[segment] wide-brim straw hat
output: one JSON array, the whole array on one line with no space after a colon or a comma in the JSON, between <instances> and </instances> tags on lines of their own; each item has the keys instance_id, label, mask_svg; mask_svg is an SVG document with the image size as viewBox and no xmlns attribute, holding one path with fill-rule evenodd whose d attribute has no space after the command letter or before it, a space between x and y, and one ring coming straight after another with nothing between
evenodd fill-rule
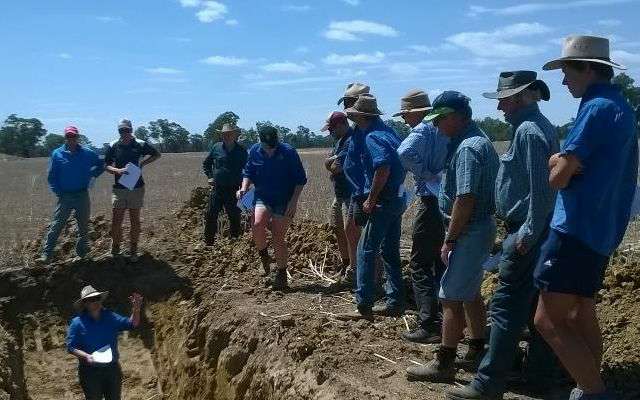
<instances>
[{"instance_id":1,"label":"wide-brim straw hat","mask_svg":"<svg viewBox=\"0 0 640 400\"><path fill-rule=\"evenodd\" d=\"M83 287L81 291L80 298L74 302L74 307L77 309L82 309L83 305L83 301L89 298L99 297L101 302L105 300L108 296L109 292L108 291L102 292L98 291L90 285Z\"/></svg>"},{"instance_id":2,"label":"wide-brim straw hat","mask_svg":"<svg viewBox=\"0 0 640 400\"><path fill-rule=\"evenodd\" d=\"M359 96L353 106L344 110L347 115L355 115L374 116L378 116L384 113L377 108L377 102L376 98L372 95L368 94L364 94Z\"/></svg>"},{"instance_id":3,"label":"wide-brim straw hat","mask_svg":"<svg viewBox=\"0 0 640 400\"><path fill-rule=\"evenodd\" d=\"M339 105L347 98L352 98L357 99L360 95L365 94L370 94L370 87L364 84L355 82L357 83L352 83L348 84L343 96L338 100L337 104Z\"/></svg>"},{"instance_id":4,"label":"wide-brim straw hat","mask_svg":"<svg viewBox=\"0 0 640 400\"><path fill-rule=\"evenodd\" d=\"M483 97L491 99L502 99L510 97L530 87L539 90L543 100L548 101L550 98L550 90L544 81L537 79L537 73L534 71L509 71L500 73L498 83L497 91L493 92L487 92L483 93Z\"/></svg>"},{"instance_id":5,"label":"wide-brim straw hat","mask_svg":"<svg viewBox=\"0 0 640 400\"><path fill-rule=\"evenodd\" d=\"M432 110L431 104L427 93L421 90L415 89L409 91L401 100L400 111L391 116L396 117L407 113L428 111Z\"/></svg>"},{"instance_id":6,"label":"wide-brim straw hat","mask_svg":"<svg viewBox=\"0 0 640 400\"><path fill-rule=\"evenodd\" d=\"M567 37L564 42L561 57L557 59L547 62L543 67L544 70L549 70L560 69L566 61L581 61L605 64L617 69L625 70L626 67L611 60L610 57L610 49L609 40L606 38L591 36L576 35Z\"/></svg>"},{"instance_id":7,"label":"wide-brim straw hat","mask_svg":"<svg viewBox=\"0 0 640 400\"><path fill-rule=\"evenodd\" d=\"M222 129L217 132L222 133L238 133L241 131L240 128L233 124L227 123L225 123L222 128Z\"/></svg>"}]
</instances>

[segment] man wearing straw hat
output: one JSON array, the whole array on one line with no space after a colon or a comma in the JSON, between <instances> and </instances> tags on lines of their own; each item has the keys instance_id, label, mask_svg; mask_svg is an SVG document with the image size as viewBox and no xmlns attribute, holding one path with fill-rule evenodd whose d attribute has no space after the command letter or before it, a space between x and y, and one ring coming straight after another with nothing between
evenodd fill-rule
<instances>
[{"instance_id":1,"label":"man wearing straw hat","mask_svg":"<svg viewBox=\"0 0 640 400\"><path fill-rule=\"evenodd\" d=\"M601 287L609 257L621 242L630 218L630 210L636 187L638 167L638 145L635 129L634 113L617 86L612 85L613 68L625 69L609 58L609 39L589 36L570 36L565 39L561 58L551 61L544 65L545 70L562 69L564 76L563 82L573 97L581 99L576 118L560 152L551 156L549 183L558 193L548 238L543 245L534 274L536 285L541 291L535 318L536 326L578 385L571 393L571 399L612 399L613 395L607 393L600 372L602 357L602 337L597 319L594 296Z\"/></svg>"},{"instance_id":2,"label":"man wearing straw hat","mask_svg":"<svg viewBox=\"0 0 640 400\"><path fill-rule=\"evenodd\" d=\"M204 239L207 246L213 246L218 226L218 216L224 207L229 219L231 237L237 237L241 234L240 210L237 206L236 192L240 187L242 180L242 172L247 160L247 150L237 142L240 130L235 124L225 123L220 132L222 136L222 141L215 144L203 162L203 170L208 179L211 190L208 206L205 216Z\"/></svg>"},{"instance_id":3,"label":"man wearing straw hat","mask_svg":"<svg viewBox=\"0 0 640 400\"><path fill-rule=\"evenodd\" d=\"M399 250L399 245L401 230L401 220L405 207L404 191L402 186L406 173L400 162L397 152L400 140L392 129L381 120L382 112L378 109L376 98L368 93L359 96L353 106L344 110L348 117L353 121L364 137L364 147L361 154L361 161L364 172L364 186L358 189L363 195L365 199L358 211L359 215L354 216L364 227L358 244L357 255L357 286L356 293L357 311L344 316L351 318L372 318L373 313L391 316L400 316L404 311L404 299ZM376 257L381 250L383 263L387 278L386 293L386 305L374 307L375 277L375 265Z\"/></svg>"},{"instance_id":4,"label":"man wearing straw hat","mask_svg":"<svg viewBox=\"0 0 640 400\"><path fill-rule=\"evenodd\" d=\"M69 327L66 342L68 352L77 357L79 362L78 373L80 384L87 400L98 400L102 399L117 400L121 399L122 372L119 364L118 341L119 332L135 329L140 324L140 312L143 298L139 293L134 293L129 297L132 307L131 316L127 318L103 307L103 303L109 292L99 292L91 286L82 287L80 298L74 303L79 315L73 318Z\"/></svg>"},{"instance_id":5,"label":"man wearing straw hat","mask_svg":"<svg viewBox=\"0 0 640 400\"><path fill-rule=\"evenodd\" d=\"M392 116L401 116L406 124L411 127L411 132L398 148L399 157L405 169L413 174L416 194L418 198L418 206L413 225L411 257L410 264L414 296L418 311L418 326L414 331L403 333L404 338L410 341L422 343L438 343L441 339L441 321L437 295L440 281L444 268L439 256L444 237L444 226L437 199L440 182L440 173L444 169L449 139L439 133L432 123L422 121L432 108L427 93L421 90L410 90L401 100L400 111Z\"/></svg>"},{"instance_id":6,"label":"man wearing straw hat","mask_svg":"<svg viewBox=\"0 0 640 400\"><path fill-rule=\"evenodd\" d=\"M548 184L549 169L548 164L549 158L559 151L559 141L556 129L540 111L537 103L541 100L548 101L550 97L549 87L532 71L507 71L499 75L497 92L483 93L486 98L499 100L497 108L504 113L506 121L512 125L514 133L509 150L501 157L496 183L496 208L498 218L504 221L507 232L503 245L499 269L498 287L491 301L491 313L492 323L489 348L480 365L477 375L470 385L460 388L453 388L447 392L447 399L475 399L479 400L500 398L505 391L507 376L512 367L523 329L530 320L532 307L537 292L533 282L533 273L541 245L546 237L556 193ZM549 382L540 380L549 377L549 371L553 365L551 352L537 332L532 327L525 378L539 391L547 390Z\"/></svg>"}]
</instances>

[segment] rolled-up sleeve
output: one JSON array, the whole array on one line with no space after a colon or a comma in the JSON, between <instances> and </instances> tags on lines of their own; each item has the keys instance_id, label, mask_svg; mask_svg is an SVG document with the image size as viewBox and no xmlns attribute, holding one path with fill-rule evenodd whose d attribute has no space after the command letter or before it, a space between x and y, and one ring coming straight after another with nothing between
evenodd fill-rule
<instances>
[{"instance_id":1,"label":"rolled-up sleeve","mask_svg":"<svg viewBox=\"0 0 640 400\"><path fill-rule=\"evenodd\" d=\"M480 194L480 187L481 165L477 152L473 149L469 147L464 147L459 151L456 163L456 196L460 196L468 194L476 195L476 196Z\"/></svg>"}]
</instances>

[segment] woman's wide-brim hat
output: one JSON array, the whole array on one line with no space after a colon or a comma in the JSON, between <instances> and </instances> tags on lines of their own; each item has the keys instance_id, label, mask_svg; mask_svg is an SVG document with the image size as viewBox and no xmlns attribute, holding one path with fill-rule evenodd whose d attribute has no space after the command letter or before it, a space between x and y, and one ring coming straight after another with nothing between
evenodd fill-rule
<instances>
[{"instance_id":1,"label":"woman's wide-brim hat","mask_svg":"<svg viewBox=\"0 0 640 400\"><path fill-rule=\"evenodd\" d=\"M544 81L537 79L537 73L534 71L510 71L500 73L498 84L497 91L493 92L487 92L483 93L483 97L491 99L502 99L510 97L528 88L539 90L543 100L548 101L550 98L550 90Z\"/></svg>"},{"instance_id":2,"label":"woman's wide-brim hat","mask_svg":"<svg viewBox=\"0 0 640 400\"><path fill-rule=\"evenodd\" d=\"M421 90L414 89L409 91L401 100L400 111L392 115L394 117L409 113L416 112L421 112L428 111L432 110L431 104L427 93Z\"/></svg>"},{"instance_id":3,"label":"woman's wide-brim hat","mask_svg":"<svg viewBox=\"0 0 640 400\"><path fill-rule=\"evenodd\" d=\"M610 57L610 52L609 39L600 37L575 35L567 37L564 42L561 57L546 63L542 68L545 70L561 69L566 61L581 61L605 64L617 69L625 70L626 67L611 60Z\"/></svg>"},{"instance_id":4,"label":"woman's wide-brim hat","mask_svg":"<svg viewBox=\"0 0 640 400\"><path fill-rule=\"evenodd\" d=\"M90 298L94 298L99 297L100 301L104 301L108 297L109 291L102 292L98 291L90 285L87 286L83 287L81 291L80 298L74 302L74 307L77 309L81 309L83 306L83 301Z\"/></svg>"},{"instance_id":5,"label":"woman's wide-brim hat","mask_svg":"<svg viewBox=\"0 0 640 400\"><path fill-rule=\"evenodd\" d=\"M377 100L373 95L369 94L361 94L357 99L353 106L344 110L347 115L379 116L384 113L378 109L377 104Z\"/></svg>"},{"instance_id":6,"label":"woman's wide-brim hat","mask_svg":"<svg viewBox=\"0 0 640 400\"><path fill-rule=\"evenodd\" d=\"M217 132L222 133L238 133L240 132L240 128L233 124L227 123L225 123L222 128L222 129Z\"/></svg>"}]
</instances>

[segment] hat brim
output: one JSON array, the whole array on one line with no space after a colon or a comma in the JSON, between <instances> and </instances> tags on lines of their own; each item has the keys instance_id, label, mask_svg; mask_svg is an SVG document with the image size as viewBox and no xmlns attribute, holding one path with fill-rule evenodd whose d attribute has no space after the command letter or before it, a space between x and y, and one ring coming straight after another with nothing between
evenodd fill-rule
<instances>
[{"instance_id":1,"label":"hat brim","mask_svg":"<svg viewBox=\"0 0 640 400\"><path fill-rule=\"evenodd\" d=\"M541 98L547 102L550 98L550 90L544 81L540 80L536 80L529 83L520 86L515 88L496 91L497 92L486 92L482 94L485 98L498 100L510 97L520 92L533 85L537 86L541 93Z\"/></svg>"},{"instance_id":2,"label":"hat brim","mask_svg":"<svg viewBox=\"0 0 640 400\"><path fill-rule=\"evenodd\" d=\"M434 120L439 117L447 115L455 112L456 110L453 109L448 107L440 107L432 110L432 112L427 115L423 120L424 121L429 122Z\"/></svg>"},{"instance_id":3,"label":"hat brim","mask_svg":"<svg viewBox=\"0 0 640 400\"><path fill-rule=\"evenodd\" d=\"M581 61L598 63L610 66L616 69L622 70L626 70L627 67L609 60L605 60L596 58L588 58L568 57L564 57L550 61L545 64L542 69L545 70L550 70L561 69L566 61Z\"/></svg>"},{"instance_id":4,"label":"hat brim","mask_svg":"<svg viewBox=\"0 0 640 400\"><path fill-rule=\"evenodd\" d=\"M74 302L74 307L79 310L82 309L83 305L83 301L86 299L96 297L100 297L100 300L103 301L108 297L109 293L110 292L107 291L103 292L95 292L89 295L79 299Z\"/></svg>"},{"instance_id":5,"label":"hat brim","mask_svg":"<svg viewBox=\"0 0 640 400\"><path fill-rule=\"evenodd\" d=\"M415 112L420 112L429 111L433 110L433 107L428 106L430 107L415 108L417 109L402 110L399 112L392 115L392 117L395 117L410 113Z\"/></svg>"},{"instance_id":6,"label":"hat brim","mask_svg":"<svg viewBox=\"0 0 640 400\"><path fill-rule=\"evenodd\" d=\"M348 108L343 111L348 115L354 115L373 116L379 116L384 114L381 110L377 110L373 113L364 112L357 110L354 108Z\"/></svg>"},{"instance_id":7,"label":"hat brim","mask_svg":"<svg viewBox=\"0 0 640 400\"><path fill-rule=\"evenodd\" d=\"M242 131L239 128L238 129L230 130L220 130L216 132L223 134L226 133L239 133Z\"/></svg>"}]
</instances>

